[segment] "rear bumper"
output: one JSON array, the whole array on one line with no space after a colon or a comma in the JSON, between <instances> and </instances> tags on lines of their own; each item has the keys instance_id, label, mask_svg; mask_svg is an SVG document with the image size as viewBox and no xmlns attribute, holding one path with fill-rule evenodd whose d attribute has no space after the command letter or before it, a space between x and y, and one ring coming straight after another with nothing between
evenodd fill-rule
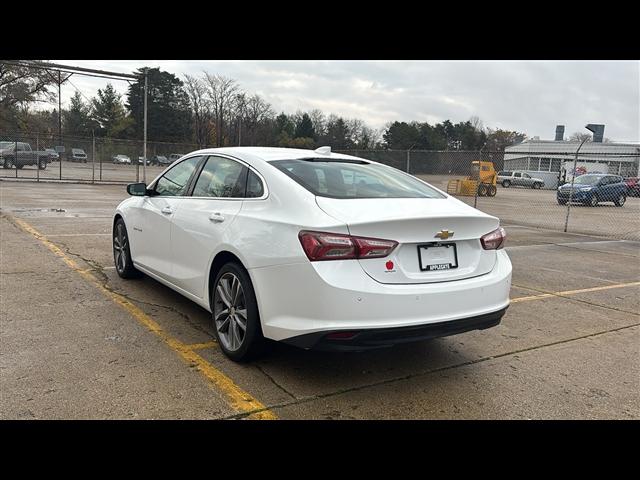
<instances>
[{"instance_id":1,"label":"rear bumper","mask_svg":"<svg viewBox=\"0 0 640 480\"><path fill-rule=\"evenodd\" d=\"M263 333L267 338L283 341L312 334L319 335L292 341L308 349L307 344L315 345L317 339L330 332L342 331L393 330L390 337L426 338L441 330L442 325L437 326L432 332L423 334L421 329L433 325L480 317L480 322L489 321L485 316L503 312L509 304L512 266L505 250L498 250L493 270L486 274L468 279L425 284L382 284L370 278L356 261L307 262L249 269L257 298ZM377 341L368 333L360 336L360 341ZM395 331L400 328L419 329L408 335L398 335L409 332ZM389 344L389 339L382 339L384 344ZM462 330L482 328L473 326Z\"/></svg>"},{"instance_id":2,"label":"rear bumper","mask_svg":"<svg viewBox=\"0 0 640 480\"><path fill-rule=\"evenodd\" d=\"M463 319L409 327L404 327L360 330L355 332L353 336L346 339L333 339L328 336L334 332L317 332L289 338L282 342L301 348L328 351L359 351L384 347L403 343L407 343L448 336L474 330L490 328L499 324L508 307L495 312Z\"/></svg>"}]
</instances>

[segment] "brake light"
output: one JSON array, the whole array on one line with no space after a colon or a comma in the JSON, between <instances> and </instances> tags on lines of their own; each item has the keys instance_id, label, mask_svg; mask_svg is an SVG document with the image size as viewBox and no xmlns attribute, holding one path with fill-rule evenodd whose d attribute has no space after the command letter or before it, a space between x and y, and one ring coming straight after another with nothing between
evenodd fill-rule
<instances>
[{"instance_id":1,"label":"brake light","mask_svg":"<svg viewBox=\"0 0 640 480\"><path fill-rule=\"evenodd\" d=\"M482 236L480 239L483 249L488 250L495 250L503 248L506 241L506 232L503 227L499 227L499 228L493 231Z\"/></svg>"},{"instance_id":2,"label":"brake light","mask_svg":"<svg viewBox=\"0 0 640 480\"><path fill-rule=\"evenodd\" d=\"M301 231L299 234L299 239L307 257L312 261L335 260L387 257L399 243L394 241L370 238L350 236L350 235L310 231Z\"/></svg>"}]
</instances>

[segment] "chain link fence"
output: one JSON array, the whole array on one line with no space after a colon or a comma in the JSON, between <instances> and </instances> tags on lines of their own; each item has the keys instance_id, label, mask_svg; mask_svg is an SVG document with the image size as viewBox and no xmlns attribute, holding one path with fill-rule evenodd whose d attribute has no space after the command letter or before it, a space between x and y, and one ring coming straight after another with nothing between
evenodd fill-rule
<instances>
[{"instance_id":1,"label":"chain link fence","mask_svg":"<svg viewBox=\"0 0 640 480\"><path fill-rule=\"evenodd\" d=\"M640 185L638 181L638 167L640 159L640 144L593 144L586 144L576 156L578 145L562 144L550 151L523 152L455 151L434 151L352 150L340 152L380 162L408 172L453 195L460 200L489 214L499 217L503 225L529 227L629 240L640 240ZM585 183L590 177L579 178L586 173L614 175L609 185Z\"/></svg>"},{"instance_id":2,"label":"chain link fence","mask_svg":"<svg viewBox=\"0 0 640 480\"><path fill-rule=\"evenodd\" d=\"M576 156L578 145L562 142L547 150L530 151L530 146L499 151L345 150L340 152L379 162L410 173L484 212L499 217L504 225L531 227L621 239L640 240L640 186L638 182L638 167L640 159L640 144L587 143ZM28 179L38 181L61 181L124 184L143 180L145 168L147 183L158 175L177 157L203 147L195 144L156 142L147 142L147 164L143 167L143 145L141 141L49 135L40 133L0 133L0 179ZM613 174L617 181L610 185L583 184L580 176L587 173ZM558 190L559 185L569 184Z\"/></svg>"},{"instance_id":3,"label":"chain link fence","mask_svg":"<svg viewBox=\"0 0 640 480\"><path fill-rule=\"evenodd\" d=\"M59 136L55 134L0 132L0 178L34 179L38 181L46 181L57 180L77 182L129 183L143 180L146 168L146 180L150 181L160 173L174 160L185 154L200 148L195 144L156 142L147 142L147 162L143 163L143 145L141 141L93 137Z\"/></svg>"}]
</instances>

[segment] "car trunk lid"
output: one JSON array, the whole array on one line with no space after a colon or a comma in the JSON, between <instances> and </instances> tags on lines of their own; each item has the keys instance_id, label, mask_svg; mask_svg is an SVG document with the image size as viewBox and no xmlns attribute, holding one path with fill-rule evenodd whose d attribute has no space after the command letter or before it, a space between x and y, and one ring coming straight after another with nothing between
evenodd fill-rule
<instances>
[{"instance_id":1,"label":"car trunk lid","mask_svg":"<svg viewBox=\"0 0 640 480\"><path fill-rule=\"evenodd\" d=\"M378 282L392 284L428 283L457 280L482 275L491 271L496 260L495 251L482 249L479 238L499 227L499 222L497 218L484 214L453 198L437 199L432 198L354 199L337 199L317 196L316 201L320 208L328 214L346 224L351 235L398 241L399 245L388 257L358 260L365 272ZM435 236L441 231L440 239Z\"/></svg>"}]
</instances>

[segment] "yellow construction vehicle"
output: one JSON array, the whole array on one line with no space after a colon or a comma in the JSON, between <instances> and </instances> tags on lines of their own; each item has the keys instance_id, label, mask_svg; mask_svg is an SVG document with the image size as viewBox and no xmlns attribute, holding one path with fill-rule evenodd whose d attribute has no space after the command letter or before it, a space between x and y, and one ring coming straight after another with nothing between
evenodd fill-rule
<instances>
[{"instance_id":1,"label":"yellow construction vehicle","mask_svg":"<svg viewBox=\"0 0 640 480\"><path fill-rule=\"evenodd\" d=\"M452 195L469 196L475 196L477 191L477 196L487 196L492 197L496 195L497 191L497 173L494 168L493 162L485 161L472 161L472 174L465 179L449 180L447 187L447 193Z\"/></svg>"}]
</instances>

